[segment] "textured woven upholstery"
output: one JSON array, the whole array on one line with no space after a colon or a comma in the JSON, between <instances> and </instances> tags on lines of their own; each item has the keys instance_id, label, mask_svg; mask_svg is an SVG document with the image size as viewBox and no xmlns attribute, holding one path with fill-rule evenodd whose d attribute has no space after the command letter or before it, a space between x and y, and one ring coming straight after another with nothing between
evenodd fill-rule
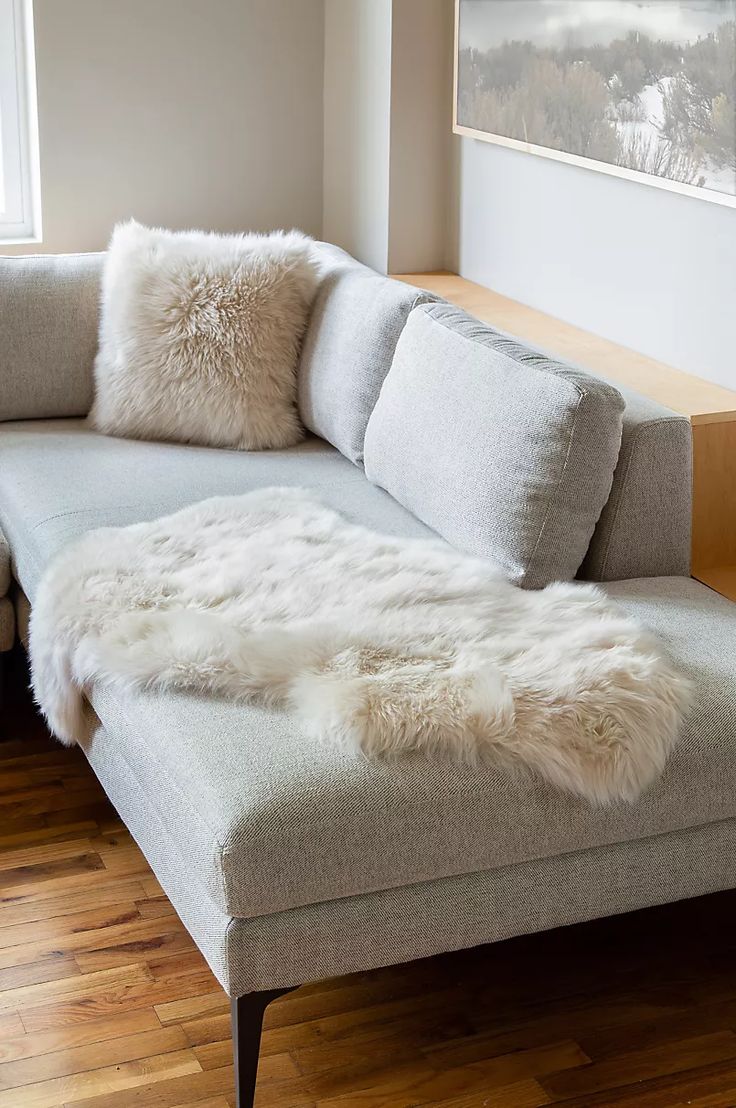
<instances>
[{"instance_id":1,"label":"textured woven upholstery","mask_svg":"<svg viewBox=\"0 0 736 1108\"><path fill-rule=\"evenodd\" d=\"M492 770L481 773L409 759L397 768L378 765L308 740L285 713L190 696L118 695L99 689L94 702L106 730L183 852L181 863L225 913L237 916L260 915L303 904L478 870L736 816L730 769L736 732L736 666L731 645L736 629L736 608L703 586L686 579L615 583L609 591L670 641L676 660L696 676L700 703L666 775L639 805L595 811L531 778L515 779ZM101 437L75 421L0 426L0 515L14 550L18 575L31 600L44 565L63 544L92 527L150 518L215 492L241 492L258 485L297 484L319 489L332 506L382 531L408 535L427 533L426 528L333 449L315 439L289 451L246 454L164 444L143 444Z\"/></svg>"},{"instance_id":2,"label":"textured woven upholstery","mask_svg":"<svg viewBox=\"0 0 736 1108\"><path fill-rule=\"evenodd\" d=\"M623 400L618 392L599 379L539 357L533 365L517 358L496 332L450 304L430 304L413 310L399 341L393 363L367 426L364 451L366 476L386 490L459 549L490 558L504 567L510 579L524 587L535 588L575 577L609 493L620 447Z\"/></svg>"},{"instance_id":3,"label":"textured woven upholstery","mask_svg":"<svg viewBox=\"0 0 736 1108\"><path fill-rule=\"evenodd\" d=\"M596 528L580 573L586 579L607 581L648 576L688 576L690 571L692 502L692 436L690 420L622 386L617 386L625 401L621 448L610 495Z\"/></svg>"},{"instance_id":4,"label":"textured woven upholstery","mask_svg":"<svg viewBox=\"0 0 736 1108\"><path fill-rule=\"evenodd\" d=\"M427 764L417 755L389 768L313 742L284 713L189 695L120 694L98 688L93 699L101 724L86 750L92 766L223 985L234 995L380 965L736 885L736 805L732 771L736 741L735 606L686 577L615 581L606 591L664 638L676 662L694 678L697 702L664 776L636 805L595 810L527 775ZM387 493L368 482L360 466L365 429L415 293L402 291L326 245L324 296L304 352L303 415L344 453L314 438L291 450L251 454L104 438L74 419L0 424L0 523L10 543L15 573L31 597L55 551L90 528L149 519L206 497L271 485L301 485L315 490L352 520L395 535L420 536L433 533ZM7 327L11 342L0 353L0 420L87 412L96 334L96 282L102 256L85 258L0 260L0 329ZM623 390L627 402L619 464L581 573L605 578L688 572L690 425L672 413ZM500 335L495 350L532 366L542 356ZM0 598L0 649L4 640L9 601ZM28 610L20 594L18 624L24 629Z\"/></svg>"},{"instance_id":5,"label":"textured woven upholstery","mask_svg":"<svg viewBox=\"0 0 736 1108\"><path fill-rule=\"evenodd\" d=\"M647 576L688 576L690 571L692 501L692 439L690 422L687 418L615 381L609 381L625 400L621 443L611 491L592 538L579 576L586 579L608 581ZM556 355L497 330L497 348L525 364L534 366L541 360L554 359ZM566 360L565 366L590 374L590 370Z\"/></svg>"},{"instance_id":6,"label":"textured woven upholstery","mask_svg":"<svg viewBox=\"0 0 736 1108\"><path fill-rule=\"evenodd\" d=\"M0 258L0 420L29 419L83 415L90 410L93 392L93 363L97 348L99 290L104 253L64 255L38 255Z\"/></svg>"},{"instance_id":7,"label":"textured woven upholstery","mask_svg":"<svg viewBox=\"0 0 736 1108\"><path fill-rule=\"evenodd\" d=\"M399 337L413 306L436 298L409 285L379 275L337 248L323 244L319 249L324 275L313 309L303 348L299 369L299 411L305 426L335 446L354 463L361 463L366 426L391 363Z\"/></svg>"},{"instance_id":8,"label":"textured woven upholstery","mask_svg":"<svg viewBox=\"0 0 736 1108\"><path fill-rule=\"evenodd\" d=\"M212 495L233 495L269 485L306 486L316 491L326 502L355 521L393 534L428 535L431 531L383 491L367 483L363 472L324 441L312 438L292 449L249 453L170 444L140 442L98 435L79 420L0 423L0 522L11 544L18 577L31 600L46 560L66 542L90 528L123 524L151 519Z\"/></svg>"},{"instance_id":9,"label":"textured woven upholstery","mask_svg":"<svg viewBox=\"0 0 736 1108\"><path fill-rule=\"evenodd\" d=\"M89 754L91 764L125 822L143 847L162 885L224 988L232 995L295 984L394 963L698 895L736 886L736 820L730 819L656 836L531 860L496 869L474 872L310 905L248 919L230 917L203 892L180 857L180 835L172 836L116 747L101 729Z\"/></svg>"}]
</instances>

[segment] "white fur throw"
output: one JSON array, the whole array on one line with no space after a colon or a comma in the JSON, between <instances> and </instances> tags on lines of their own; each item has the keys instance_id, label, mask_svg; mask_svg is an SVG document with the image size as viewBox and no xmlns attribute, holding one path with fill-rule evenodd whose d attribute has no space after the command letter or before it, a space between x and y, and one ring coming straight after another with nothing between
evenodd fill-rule
<instances>
[{"instance_id":1,"label":"white fur throw","mask_svg":"<svg viewBox=\"0 0 736 1108\"><path fill-rule=\"evenodd\" d=\"M95 365L95 399L90 418L97 430L126 437L171 440L238 449L262 449L290 446L303 436L296 409L296 371L299 347L317 282L311 240L298 233L226 235L198 232L177 233L145 227L133 221L116 227L108 249L103 278L99 351Z\"/></svg>"},{"instance_id":2,"label":"white fur throw","mask_svg":"<svg viewBox=\"0 0 736 1108\"><path fill-rule=\"evenodd\" d=\"M34 690L52 729L66 743L82 737L87 729L83 693L98 681L125 688L185 688L246 699L255 698L292 709L315 737L360 748L368 755L391 755L417 748L434 757L493 758L530 767L559 786L597 803L633 798L661 772L688 702L689 686L673 669L654 640L592 585L554 584L537 593L514 588L490 563L457 553L441 542L391 538L351 524L300 489L265 489L238 497L214 498L153 522L91 532L62 552L45 573L32 614L30 640Z\"/></svg>"}]
</instances>

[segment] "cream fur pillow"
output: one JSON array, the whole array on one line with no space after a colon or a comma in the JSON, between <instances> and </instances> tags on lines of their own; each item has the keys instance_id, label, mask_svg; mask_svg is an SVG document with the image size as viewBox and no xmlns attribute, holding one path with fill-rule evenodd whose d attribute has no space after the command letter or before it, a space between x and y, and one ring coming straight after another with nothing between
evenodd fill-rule
<instances>
[{"instance_id":1,"label":"cream fur pillow","mask_svg":"<svg viewBox=\"0 0 736 1108\"><path fill-rule=\"evenodd\" d=\"M300 343L317 282L311 240L298 233L223 235L200 232L177 233L148 228L132 221L114 228L103 276L100 346L95 365L96 394L90 420L99 431L124 437L173 440L246 450L285 447L298 442L303 433L296 410L296 368Z\"/></svg>"}]
</instances>

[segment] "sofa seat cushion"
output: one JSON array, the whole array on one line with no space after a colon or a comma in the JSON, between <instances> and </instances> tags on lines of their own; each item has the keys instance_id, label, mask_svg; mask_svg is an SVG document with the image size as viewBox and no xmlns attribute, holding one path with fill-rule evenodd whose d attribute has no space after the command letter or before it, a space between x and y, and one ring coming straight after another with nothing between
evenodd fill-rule
<instances>
[{"instance_id":1,"label":"sofa seat cushion","mask_svg":"<svg viewBox=\"0 0 736 1108\"><path fill-rule=\"evenodd\" d=\"M10 544L18 578L31 601L45 564L64 544L92 528L123 525L152 519L214 495L237 495L266 485L305 486L320 494L327 504L354 520L391 534L413 536L431 535L431 531L383 491L371 486L360 471L323 440L311 438L290 449L248 453L175 444L139 442L100 435L81 420L52 420L0 424L0 523Z\"/></svg>"},{"instance_id":2,"label":"sofa seat cushion","mask_svg":"<svg viewBox=\"0 0 736 1108\"><path fill-rule=\"evenodd\" d=\"M736 816L732 769L736 742L736 664L731 647L736 631L736 607L698 583L683 579L636 580L611 586L610 594L666 638L677 662L696 679L697 707L661 780L636 804L597 809L534 778L490 767L480 771L410 757L389 765L310 740L285 712L185 694L121 693L100 687L92 700L103 727L91 742L112 743L179 847L181 868L226 914L247 918L307 904L498 867L661 834ZM101 754L90 750L93 763Z\"/></svg>"},{"instance_id":3,"label":"sofa seat cushion","mask_svg":"<svg viewBox=\"0 0 736 1108\"><path fill-rule=\"evenodd\" d=\"M530 776L515 777L492 766L480 772L412 757L390 766L313 742L283 712L186 694L123 694L99 688L92 699L103 726L93 737L92 765L106 760L98 744L115 744L114 758L124 761L138 790L177 846L180 873L229 916L250 918L298 906L499 867L697 826L736 816L732 769L736 744L736 606L689 578L622 581L606 587L610 595L666 639L674 658L695 680L698 703L664 776L637 804L595 810ZM300 484L319 489L331 505L369 526L395 534L421 535L428 532L384 493L369 484L360 470L323 443L311 441L289 451L250 455L188 447L104 439L75 421L16 425L0 427L0 517L12 548L17 574L32 596L45 563L64 543L92 526L119 524L152 517L214 493L243 492L258 485ZM143 851L150 845L139 831Z\"/></svg>"}]
</instances>

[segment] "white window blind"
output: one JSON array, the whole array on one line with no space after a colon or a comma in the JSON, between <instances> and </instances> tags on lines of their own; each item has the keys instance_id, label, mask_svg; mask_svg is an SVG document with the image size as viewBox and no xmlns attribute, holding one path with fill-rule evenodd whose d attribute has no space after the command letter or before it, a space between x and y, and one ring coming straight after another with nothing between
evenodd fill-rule
<instances>
[{"instance_id":1,"label":"white window blind","mask_svg":"<svg viewBox=\"0 0 736 1108\"><path fill-rule=\"evenodd\" d=\"M40 237L40 223L38 177L38 148L31 1L27 0L0 0L0 242Z\"/></svg>"}]
</instances>

